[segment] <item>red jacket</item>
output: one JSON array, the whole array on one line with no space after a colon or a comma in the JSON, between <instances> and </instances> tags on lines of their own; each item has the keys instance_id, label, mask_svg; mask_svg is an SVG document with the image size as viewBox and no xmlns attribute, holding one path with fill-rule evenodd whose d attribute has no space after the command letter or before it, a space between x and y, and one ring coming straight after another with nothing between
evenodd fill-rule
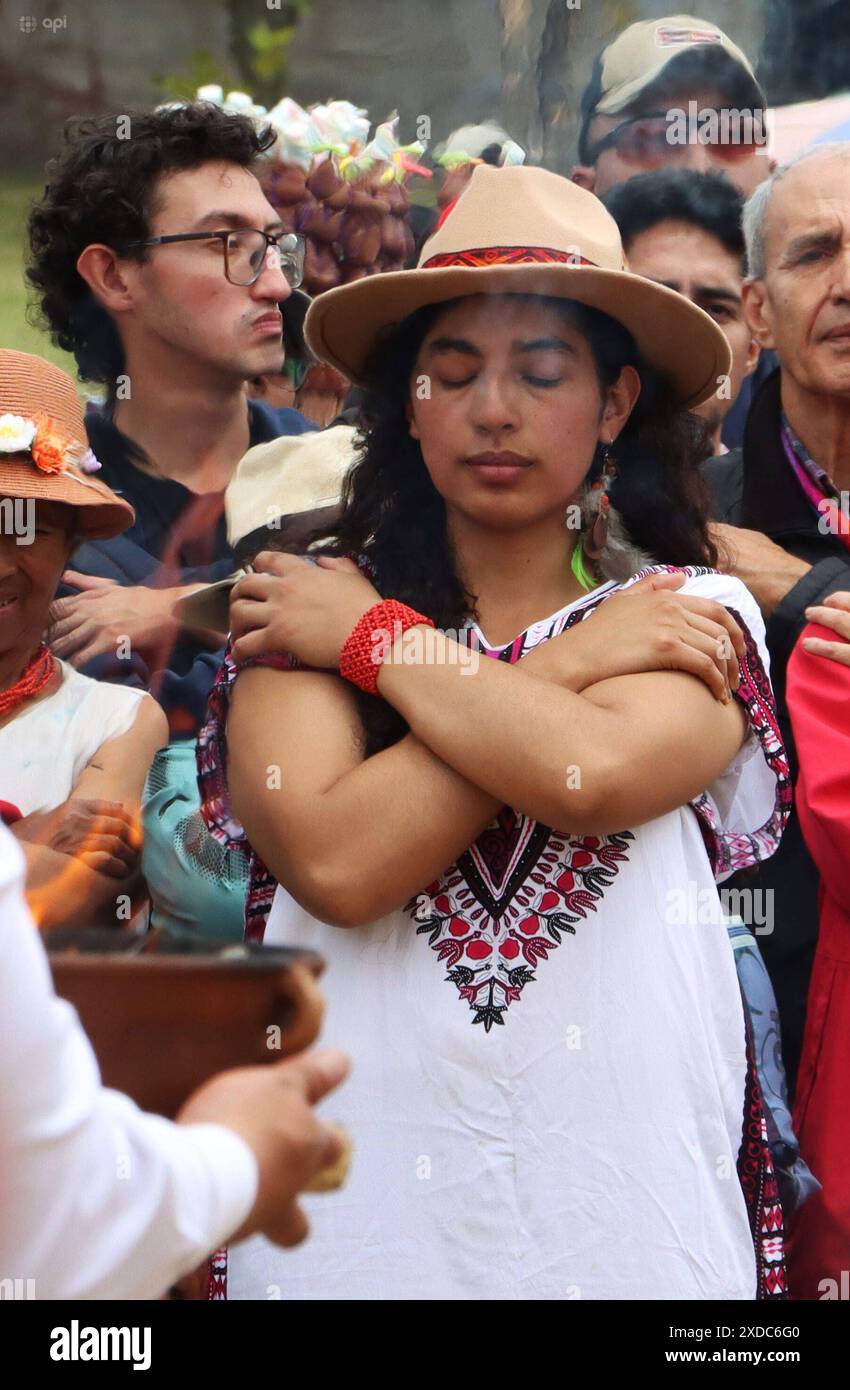
<instances>
[{"instance_id":1,"label":"red jacket","mask_svg":"<svg viewBox=\"0 0 850 1390\"><path fill-rule=\"evenodd\" d=\"M809 623L796 644L787 668L787 699L800 766L796 793L797 811L806 842L820 874L820 918L819 937L809 992L805 1031L794 1112L795 1127L803 1155L824 1188L802 1207L792 1227L788 1250L789 1286L794 1297L808 1299L841 1298L843 1271L850 1269L850 667L804 651L801 639L810 635L836 641L836 633Z\"/></svg>"}]
</instances>

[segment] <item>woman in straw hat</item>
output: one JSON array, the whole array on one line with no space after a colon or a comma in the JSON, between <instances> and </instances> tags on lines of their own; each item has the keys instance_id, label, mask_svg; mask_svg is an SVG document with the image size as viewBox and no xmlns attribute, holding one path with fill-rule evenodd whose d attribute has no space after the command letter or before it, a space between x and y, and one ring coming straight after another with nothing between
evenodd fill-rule
<instances>
[{"instance_id":1,"label":"woman in straw hat","mask_svg":"<svg viewBox=\"0 0 850 1390\"><path fill-rule=\"evenodd\" d=\"M680 295L626 273L616 225L594 197L542 169L480 169L414 269L337 288L315 301L306 326L312 349L368 388L362 454L323 559L268 555L233 590L231 650L214 692L199 750L206 815L221 840L255 852L245 931L253 938L315 946L327 957L328 1035L351 1049L356 1067L338 1107L355 1136L356 1160L347 1190L311 1213L314 1233L305 1251L281 1259L261 1241L235 1252L230 1285L236 1296L326 1298L745 1298L783 1294L782 1217L717 881L776 849L791 793L768 680L763 626L755 603L740 582L716 573L698 485L699 425L682 410L707 398L729 366L728 345L714 323Z\"/></svg>"},{"instance_id":2,"label":"woman in straw hat","mask_svg":"<svg viewBox=\"0 0 850 1390\"><path fill-rule=\"evenodd\" d=\"M79 397L71 378L58 367L30 354L0 348L0 795L2 815L25 851L30 904L41 927L126 922L137 885L138 838L137 819L144 777L154 753L167 739L167 725L159 706L144 692L93 681L54 657L44 642L50 606L72 550L82 538L114 537L133 522L133 509L93 476L99 465L88 449Z\"/></svg>"}]
</instances>

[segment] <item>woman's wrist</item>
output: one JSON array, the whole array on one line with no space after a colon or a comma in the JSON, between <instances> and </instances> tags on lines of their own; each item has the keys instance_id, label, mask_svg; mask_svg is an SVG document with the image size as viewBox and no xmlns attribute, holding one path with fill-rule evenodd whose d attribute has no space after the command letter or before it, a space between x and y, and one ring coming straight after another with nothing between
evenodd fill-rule
<instances>
[{"instance_id":1,"label":"woman's wrist","mask_svg":"<svg viewBox=\"0 0 850 1390\"><path fill-rule=\"evenodd\" d=\"M339 674L367 693L378 695L378 677L383 663L398 658L398 654L394 657L398 644L410 629L421 629L421 633L434 632L434 624L429 618L411 607L393 599L385 599L371 606L360 618L343 644L339 660Z\"/></svg>"},{"instance_id":2,"label":"woman's wrist","mask_svg":"<svg viewBox=\"0 0 850 1390\"><path fill-rule=\"evenodd\" d=\"M390 650L379 668L378 677L381 694L392 702L392 696L388 691L389 682L385 673L388 669L408 667L433 667L458 668L463 675L474 674L481 660L481 652L461 644L429 623L414 623L396 635Z\"/></svg>"},{"instance_id":3,"label":"woman's wrist","mask_svg":"<svg viewBox=\"0 0 850 1390\"><path fill-rule=\"evenodd\" d=\"M578 694L602 677L598 665L592 658L586 626L584 621L572 629L534 648L519 660L526 672L572 692Z\"/></svg>"}]
</instances>

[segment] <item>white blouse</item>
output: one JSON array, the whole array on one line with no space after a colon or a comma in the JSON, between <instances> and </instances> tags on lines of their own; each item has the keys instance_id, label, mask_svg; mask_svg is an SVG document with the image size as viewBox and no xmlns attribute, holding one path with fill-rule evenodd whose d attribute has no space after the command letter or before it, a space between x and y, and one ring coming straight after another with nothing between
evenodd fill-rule
<instances>
[{"instance_id":1,"label":"white blouse","mask_svg":"<svg viewBox=\"0 0 850 1390\"><path fill-rule=\"evenodd\" d=\"M0 729L0 798L15 805L23 815L51 810L67 799L93 755L106 741L126 733L135 721L141 699L149 698L143 691L94 680L76 671L71 665L58 661L63 681L51 695L23 706L15 717Z\"/></svg>"}]
</instances>

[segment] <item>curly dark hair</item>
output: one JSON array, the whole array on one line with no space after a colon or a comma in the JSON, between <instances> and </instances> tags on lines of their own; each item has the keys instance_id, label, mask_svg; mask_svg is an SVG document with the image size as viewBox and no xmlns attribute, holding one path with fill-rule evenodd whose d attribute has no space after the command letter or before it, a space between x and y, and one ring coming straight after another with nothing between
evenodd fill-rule
<instances>
[{"instance_id":1,"label":"curly dark hair","mask_svg":"<svg viewBox=\"0 0 850 1390\"><path fill-rule=\"evenodd\" d=\"M91 118L73 118L65 124L63 149L46 167L48 181L43 197L32 208L28 221L30 259L26 277L35 291L35 312L57 346L74 354L81 378L111 385L125 366L120 338L108 313L99 305L75 268L82 249L97 241L119 250L150 235L150 219L156 207L158 181L165 174L194 169L212 161L225 161L247 168L275 142L272 127L257 128L250 117L227 113L213 103L195 102L172 107ZM142 247L125 253L143 262L148 252ZM129 138L123 138L124 121L128 121Z\"/></svg>"},{"instance_id":2,"label":"curly dark hair","mask_svg":"<svg viewBox=\"0 0 850 1390\"><path fill-rule=\"evenodd\" d=\"M475 598L463 585L449 539L444 501L428 474L418 442L410 436L406 409L417 352L429 328L446 303L422 308L387 333L378 344L368 367L360 433L360 458L346 478L340 515L331 528L314 531L309 543L325 540L321 548L327 555L362 554L372 565L375 586L382 595L400 600L430 617L438 628L459 629L469 617L476 617ZM608 495L622 518L631 541L662 564L716 566L717 553L708 531L708 495L698 466L705 455L706 423L679 406L667 381L644 364L630 333L609 316L575 301L544 299L585 336L592 351L601 393L614 383L624 365L633 365L641 378L640 396L616 444L617 473ZM402 736L408 726L390 707L365 694L359 702L369 754ZM602 471L601 451L597 451L587 478L591 481Z\"/></svg>"}]
</instances>

